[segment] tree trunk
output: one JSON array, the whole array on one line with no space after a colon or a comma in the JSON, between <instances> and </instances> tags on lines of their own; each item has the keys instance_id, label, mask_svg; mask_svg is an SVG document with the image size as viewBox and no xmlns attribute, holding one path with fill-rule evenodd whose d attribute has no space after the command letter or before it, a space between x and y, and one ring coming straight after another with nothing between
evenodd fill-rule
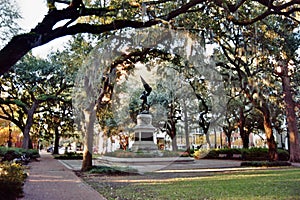
<instances>
[{"instance_id":1,"label":"tree trunk","mask_svg":"<svg viewBox=\"0 0 300 200\"><path fill-rule=\"evenodd\" d=\"M208 132L209 131L205 131L206 140L207 144L207 149L210 149L211 148L210 135Z\"/></svg>"},{"instance_id":2,"label":"tree trunk","mask_svg":"<svg viewBox=\"0 0 300 200\"><path fill-rule=\"evenodd\" d=\"M177 143L177 139L176 134L172 139L172 149L173 151L177 151L178 149Z\"/></svg>"},{"instance_id":3,"label":"tree trunk","mask_svg":"<svg viewBox=\"0 0 300 200\"><path fill-rule=\"evenodd\" d=\"M206 123L204 118L202 117L200 117L199 124L199 126L202 128L204 135L205 133L207 145L207 149L210 149L211 147L210 137L209 130L210 123Z\"/></svg>"},{"instance_id":4,"label":"tree trunk","mask_svg":"<svg viewBox=\"0 0 300 200\"><path fill-rule=\"evenodd\" d=\"M228 148L231 148L231 134L227 136L228 144Z\"/></svg>"},{"instance_id":5,"label":"tree trunk","mask_svg":"<svg viewBox=\"0 0 300 200\"><path fill-rule=\"evenodd\" d=\"M248 149L249 147L249 135L245 130L244 132L244 136L242 140L243 144L243 148L244 148Z\"/></svg>"},{"instance_id":6,"label":"tree trunk","mask_svg":"<svg viewBox=\"0 0 300 200\"><path fill-rule=\"evenodd\" d=\"M243 107L240 107L239 110L240 111L239 114L239 121L238 125L239 127L240 135L242 139L243 144L243 148L244 148L248 149L249 147L249 134L245 131L244 127L245 128L246 119L245 118Z\"/></svg>"},{"instance_id":7,"label":"tree trunk","mask_svg":"<svg viewBox=\"0 0 300 200\"><path fill-rule=\"evenodd\" d=\"M93 146L94 128L94 124L96 120L96 112L94 108L95 108L95 104L92 103L89 108L84 111L84 121L85 125L84 135L84 141L83 160L81 170L84 171L86 171L92 168L92 162Z\"/></svg>"},{"instance_id":8,"label":"tree trunk","mask_svg":"<svg viewBox=\"0 0 300 200\"><path fill-rule=\"evenodd\" d=\"M54 143L54 147L53 154L59 154L59 141L60 137L59 136L59 132L58 125L55 125L55 130Z\"/></svg>"},{"instance_id":9,"label":"tree trunk","mask_svg":"<svg viewBox=\"0 0 300 200\"><path fill-rule=\"evenodd\" d=\"M185 134L186 146L186 150L189 154L190 152L190 148L189 133L188 119L187 108L186 104L186 100L184 98L183 103L183 109L184 125Z\"/></svg>"},{"instance_id":10,"label":"tree trunk","mask_svg":"<svg viewBox=\"0 0 300 200\"><path fill-rule=\"evenodd\" d=\"M270 161L274 161L278 160L277 145L275 141L275 139L273 133L270 116L270 112L267 105L266 104L261 108L262 114L263 112L264 124L264 128L267 140L267 144L269 149L268 156L269 154L269 159Z\"/></svg>"},{"instance_id":11,"label":"tree trunk","mask_svg":"<svg viewBox=\"0 0 300 200\"><path fill-rule=\"evenodd\" d=\"M39 104L37 101L34 101L33 104L29 110L28 109L27 115L27 119L26 124L23 131L23 135L22 148L26 149L30 149L30 146L32 149L32 142L30 138L30 130L33 124L33 118L35 111L37 108Z\"/></svg>"},{"instance_id":12,"label":"tree trunk","mask_svg":"<svg viewBox=\"0 0 300 200\"><path fill-rule=\"evenodd\" d=\"M295 103L293 99L292 93L291 91L290 78L288 75L288 70L287 65L283 65L285 66L282 66L284 74L281 76L282 80L282 85L283 89L286 114L288 128L289 140L289 147L290 157L289 161L292 162L300 162L300 153L299 136L299 132L297 126L297 118L295 112Z\"/></svg>"},{"instance_id":13,"label":"tree trunk","mask_svg":"<svg viewBox=\"0 0 300 200\"><path fill-rule=\"evenodd\" d=\"M227 138L227 142L228 148L231 148L231 136L232 134L230 130L227 131L224 127L223 130Z\"/></svg>"},{"instance_id":14,"label":"tree trunk","mask_svg":"<svg viewBox=\"0 0 300 200\"><path fill-rule=\"evenodd\" d=\"M273 133L271 119L270 119L271 117L269 107L267 103L263 100L258 104L254 99L252 95L251 96L249 92L246 92L247 97L249 98L255 107L257 109L262 113L264 121L263 126L264 124L264 129L267 140L267 143L269 151L268 153L269 155L269 159L270 161L274 161L278 160L277 146Z\"/></svg>"}]
</instances>

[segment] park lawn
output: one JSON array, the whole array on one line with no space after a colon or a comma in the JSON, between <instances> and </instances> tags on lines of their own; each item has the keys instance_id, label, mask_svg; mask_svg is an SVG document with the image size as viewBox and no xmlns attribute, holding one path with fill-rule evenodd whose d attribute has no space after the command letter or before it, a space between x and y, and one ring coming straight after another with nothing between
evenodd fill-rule
<instances>
[{"instance_id":1,"label":"park lawn","mask_svg":"<svg viewBox=\"0 0 300 200\"><path fill-rule=\"evenodd\" d=\"M243 199L252 200L250 199L271 200L280 199L284 200L293 199L293 200L300 199L300 168L284 168L282 169L271 169L237 172L225 172L207 176L208 175L187 178L155 179L150 180L146 178L138 181L129 181L124 177L123 184L120 185L97 182L86 179L85 180L95 188L101 194L109 200L114 199L130 200L147 199L181 200L184 199L190 200L211 199L230 199L234 200Z\"/></svg>"}]
</instances>

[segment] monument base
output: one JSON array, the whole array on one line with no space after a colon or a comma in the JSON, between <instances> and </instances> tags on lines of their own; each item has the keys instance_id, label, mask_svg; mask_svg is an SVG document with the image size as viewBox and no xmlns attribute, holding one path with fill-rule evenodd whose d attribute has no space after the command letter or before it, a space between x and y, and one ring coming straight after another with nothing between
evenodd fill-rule
<instances>
[{"instance_id":1,"label":"monument base","mask_svg":"<svg viewBox=\"0 0 300 200\"><path fill-rule=\"evenodd\" d=\"M153 134L155 129L156 128L152 126L152 116L149 114L139 114L137 117L137 124L134 129L135 133L135 140L131 149L132 149L133 152L137 152L159 154L158 148L156 144L154 143L153 138Z\"/></svg>"},{"instance_id":2,"label":"monument base","mask_svg":"<svg viewBox=\"0 0 300 200\"><path fill-rule=\"evenodd\" d=\"M158 149L157 145L154 144L156 143L149 141L136 141L132 146L131 150L134 152L144 152L148 153L146 152L158 151Z\"/></svg>"}]
</instances>

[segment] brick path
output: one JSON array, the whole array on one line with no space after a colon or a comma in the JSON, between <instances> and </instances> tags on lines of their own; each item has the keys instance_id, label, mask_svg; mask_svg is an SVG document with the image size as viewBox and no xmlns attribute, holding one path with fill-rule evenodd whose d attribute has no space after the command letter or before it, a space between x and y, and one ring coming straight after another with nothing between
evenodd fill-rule
<instances>
[{"instance_id":1,"label":"brick path","mask_svg":"<svg viewBox=\"0 0 300 200\"><path fill-rule=\"evenodd\" d=\"M41 156L40 161L30 163L29 175L26 180L24 187L24 197L20 200L106 200L101 195L85 183L79 178L75 175L73 171L67 168L62 164L55 159L50 154L46 153L40 153Z\"/></svg>"}]
</instances>

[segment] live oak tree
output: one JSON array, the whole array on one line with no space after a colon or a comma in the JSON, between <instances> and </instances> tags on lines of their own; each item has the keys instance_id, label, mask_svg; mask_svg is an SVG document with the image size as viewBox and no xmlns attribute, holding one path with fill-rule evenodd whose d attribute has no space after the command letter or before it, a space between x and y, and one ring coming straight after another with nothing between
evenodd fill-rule
<instances>
[{"instance_id":1,"label":"live oak tree","mask_svg":"<svg viewBox=\"0 0 300 200\"><path fill-rule=\"evenodd\" d=\"M219 43L222 48L221 54L226 57L226 63L219 63L219 65L224 67L228 70L232 70L236 72L231 74L231 78L239 81L238 85L234 87L239 89L239 93L243 94L247 97L254 107L262 113L264 121L265 133L267 138L267 142L269 147L270 160L277 160L277 147L274 136L272 130L271 116L270 107L274 106L270 100L273 100L268 96L270 95L268 90L264 90L269 86L267 82L259 81L267 78L268 74L267 68L262 67L264 64L266 67L266 60L254 54L250 55L248 51L246 51L241 53L241 50L248 48L245 44L251 44L251 42L244 41L243 30L237 30L233 29L232 38L224 41L220 40ZM245 126L246 118L245 120L244 106L240 106L239 119L239 129L241 136L245 135L244 140L246 140L248 136L246 135ZM259 76L263 79L258 79ZM258 58L258 60L252 61ZM232 41L233 43L229 42Z\"/></svg>"},{"instance_id":2,"label":"live oak tree","mask_svg":"<svg viewBox=\"0 0 300 200\"><path fill-rule=\"evenodd\" d=\"M23 139L22 147L26 149L31 148L30 132L35 120L39 121L38 117L34 117L36 113L40 113L51 112L50 108L44 104L47 103L52 102L52 106L56 107L61 102L68 102L68 94L66 90L71 87L64 77L63 68L60 66L41 59L38 59L30 54L21 59L23 60L13 67L10 72L2 76L1 83L1 90L0 107L3 113L0 118L8 120L12 122L17 126L18 126L23 133L24 138Z\"/></svg>"},{"instance_id":3,"label":"live oak tree","mask_svg":"<svg viewBox=\"0 0 300 200\"><path fill-rule=\"evenodd\" d=\"M186 94L183 87L181 82L179 73L175 71L172 67L160 67L157 73L161 74L161 78L157 83L158 87L156 92L158 97L160 96L162 98L156 98L154 101L155 103L160 105L163 107L162 111L164 111L166 115L164 119L161 119L163 124L161 130L167 134L171 138L172 142L172 151L178 151L177 142L177 124L181 119L182 106L180 101L183 97L182 96ZM172 65L171 63L168 65Z\"/></svg>"},{"instance_id":4,"label":"live oak tree","mask_svg":"<svg viewBox=\"0 0 300 200\"><path fill-rule=\"evenodd\" d=\"M270 60L276 52L272 51L272 49L278 49L277 47L278 43L273 43L275 29L271 31L271 27L274 21L280 21L280 16L270 16L263 21L259 21L253 24L246 26L237 26L236 24L226 21L219 23L217 22L212 28L213 37L221 48L219 56L220 63L217 64L226 69L225 75L231 78L231 83L235 83L239 79L239 84L231 87L240 89L238 91L245 95L255 108L260 111L263 117L265 131L269 148L269 152L270 160L277 160L277 147L273 133L272 123L271 119L274 118L272 111L272 108L278 106L276 101L274 99L279 98L276 92L278 89L274 83L274 67ZM256 6L237 12L234 17L239 18L245 16L250 16L258 12ZM245 135L244 140L248 137L245 130L245 116L242 106L240 109L240 121L239 123L241 136ZM230 73L230 69L235 72ZM213 20L210 24L214 24Z\"/></svg>"},{"instance_id":5,"label":"live oak tree","mask_svg":"<svg viewBox=\"0 0 300 200\"><path fill-rule=\"evenodd\" d=\"M236 109L240 104L240 102L238 101L233 97L229 93L229 99L226 103L226 107L225 118L224 122L219 126L221 126L223 131L227 138L227 144L226 144L228 148L231 148L231 139L232 133L237 130L238 126L238 119L239 119L237 110Z\"/></svg>"},{"instance_id":6,"label":"live oak tree","mask_svg":"<svg viewBox=\"0 0 300 200\"><path fill-rule=\"evenodd\" d=\"M299 116L297 116L296 109L299 105L299 100L297 103L297 97L295 88L298 76L294 69L300 63L298 50L300 42L298 25L291 21L289 21L283 18L276 19L286 25L282 26L278 26L278 24L274 23L269 28L272 33L273 38L277 38L271 42L277 43L275 45L281 44L276 48L269 49L273 55L274 61L274 70L276 75L278 75L282 86L283 99L286 116L289 143L290 161L295 162L300 162L300 150L299 135L298 122Z\"/></svg>"}]
</instances>

